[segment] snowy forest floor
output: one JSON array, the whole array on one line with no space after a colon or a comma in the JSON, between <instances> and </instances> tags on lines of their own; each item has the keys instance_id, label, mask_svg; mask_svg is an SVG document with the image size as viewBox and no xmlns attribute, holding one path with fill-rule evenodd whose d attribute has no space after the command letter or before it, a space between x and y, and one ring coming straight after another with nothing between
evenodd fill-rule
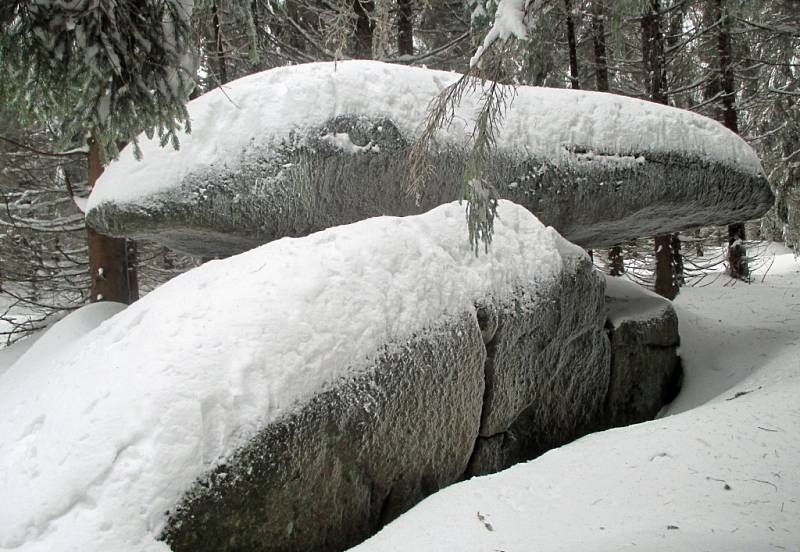
<instances>
[{"instance_id":1,"label":"snowy forest floor","mask_svg":"<svg viewBox=\"0 0 800 552\"><path fill-rule=\"evenodd\" d=\"M594 434L500 473L467 481L436 493L356 549L362 552L369 550L550 551L684 550L726 552L733 550L800 550L800 361L800 264L788 250L774 244L767 250L776 256L749 285L721 277L702 287L684 287L675 303L679 317L685 375L684 386L678 398L655 421Z\"/></svg>"}]
</instances>

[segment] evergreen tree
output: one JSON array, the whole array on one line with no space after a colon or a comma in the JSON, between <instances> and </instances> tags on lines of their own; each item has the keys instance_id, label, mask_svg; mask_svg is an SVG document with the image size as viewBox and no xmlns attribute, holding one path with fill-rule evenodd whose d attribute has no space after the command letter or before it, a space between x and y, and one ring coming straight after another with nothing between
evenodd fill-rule
<instances>
[{"instance_id":1,"label":"evergreen tree","mask_svg":"<svg viewBox=\"0 0 800 552\"><path fill-rule=\"evenodd\" d=\"M42 326L49 317L83 303L88 293L88 264L83 216L66 190L81 190L86 179L81 175L86 166L86 151L55 153L53 149L54 137L45 126L20 127L9 113L0 108L0 243L0 347Z\"/></svg>"},{"instance_id":2,"label":"evergreen tree","mask_svg":"<svg viewBox=\"0 0 800 552\"><path fill-rule=\"evenodd\" d=\"M575 20L572 0L564 0L565 18L567 29L567 35L569 58L570 87L573 89L580 89L580 82L578 61L577 52L577 42L575 28Z\"/></svg>"},{"instance_id":3,"label":"evergreen tree","mask_svg":"<svg viewBox=\"0 0 800 552\"><path fill-rule=\"evenodd\" d=\"M184 103L193 83L194 71L190 49L189 18L192 4L185 0L143 0L138 3L82 0L66 3L54 3L42 0L4 2L0 10L0 68L6 77L0 87L0 98L16 109L20 119L35 119L57 125L61 144L89 141L89 184L93 185L102 170L102 163L118 153L119 144L132 142L143 129L150 135L157 132L163 142L178 147L176 131L189 120ZM92 300L133 301L138 295L134 265L135 245L104 236L88 229Z\"/></svg>"},{"instance_id":4,"label":"evergreen tree","mask_svg":"<svg viewBox=\"0 0 800 552\"><path fill-rule=\"evenodd\" d=\"M660 0L651 0L641 18L642 40L642 55L646 86L652 101L667 105L666 81L665 42L663 30L663 19ZM655 292L669 299L674 299L678 292L678 282L674 271L672 243L672 236L668 234L656 236L654 240L655 254Z\"/></svg>"},{"instance_id":5,"label":"evergreen tree","mask_svg":"<svg viewBox=\"0 0 800 552\"><path fill-rule=\"evenodd\" d=\"M719 84L719 101L721 105L721 118L726 127L735 133L739 134L738 115L736 104L735 77L731 39L731 16L724 0L711 0L710 10L712 14L714 24L717 28L717 61ZM743 221L728 225L728 272L731 277L745 280L749 279L749 270L744 242L745 238L745 226Z\"/></svg>"},{"instance_id":6,"label":"evergreen tree","mask_svg":"<svg viewBox=\"0 0 800 552\"><path fill-rule=\"evenodd\" d=\"M3 72L2 97L23 115L29 113L52 124L57 121L63 142L83 141L87 135L98 142L104 161L118 153L118 144L132 142L141 131L157 132L164 142L176 143L176 132L187 119L185 101L194 79L193 59L191 55L189 18L192 4L184 0L144 0L135 3L129 2L78 0L70 2L56 3L45 0L5 1L0 8L0 66Z\"/></svg>"},{"instance_id":7,"label":"evergreen tree","mask_svg":"<svg viewBox=\"0 0 800 552\"><path fill-rule=\"evenodd\" d=\"M87 151L83 148L62 152L57 151L57 136L45 125L18 125L16 115L0 108L0 345L14 341L47 324L51 318L82 305L89 299L90 281L88 269L89 263L84 216L79 208L89 191L87 184ZM194 264L191 259L170 253L161 247L143 242L138 252L137 272L142 289L146 292Z\"/></svg>"}]
</instances>

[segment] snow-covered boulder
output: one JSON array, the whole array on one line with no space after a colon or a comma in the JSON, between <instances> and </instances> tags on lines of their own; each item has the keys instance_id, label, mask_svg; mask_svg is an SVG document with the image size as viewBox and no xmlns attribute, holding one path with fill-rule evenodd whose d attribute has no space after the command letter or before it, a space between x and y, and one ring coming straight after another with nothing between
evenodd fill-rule
<instances>
[{"instance_id":1,"label":"snow-covered boulder","mask_svg":"<svg viewBox=\"0 0 800 552\"><path fill-rule=\"evenodd\" d=\"M602 300L595 292L578 288L596 283L577 278L568 284L573 292L553 294L554 300L537 306L536 319L523 320L531 314L519 309L500 314L493 340L488 343L486 388L481 427L469 468L470 476L493 473L534 457L563 443L592 431L628 425L653 419L664 406L674 399L680 388L682 371L677 349L679 344L678 319L671 302L625 279L606 277L604 303L591 307L591 312L605 310L608 341L597 335L585 321L569 322L558 317L583 318L586 305L577 304L590 297ZM610 342L610 374L589 368L604 363L609 350ZM538 328L536 335L520 335L533 327ZM593 391L605 385L608 392L599 394ZM552 326L541 328L541 319L548 320ZM584 333L575 330L584 326Z\"/></svg>"},{"instance_id":2,"label":"snow-covered boulder","mask_svg":"<svg viewBox=\"0 0 800 552\"><path fill-rule=\"evenodd\" d=\"M608 344L604 330L603 284L582 252L551 232L549 237L526 230L521 222L533 218L520 207L503 206L504 244L488 258L489 265L502 273L515 273L513 286L498 293L495 275L483 272L485 282L473 290L473 301L451 311L456 315L405 328L406 337L383 344L366 373L336 384L289 415L266 426L233 455L194 485L171 516L163 535L175 551L267 550L340 550L363 539L432 492L463 478L477 461L479 435L488 430L486 420L496 418L511 426L534 403L542 418L526 421L529 435L557 446L573 439L601 417L609 382ZM451 294L452 276L418 280L413 270L396 272L393 277L419 287L423 300L430 294ZM456 263L484 271L486 262L471 258L455 232L446 247L457 252ZM463 231L462 210L452 204L447 213ZM361 255L384 255L385 243L376 243ZM514 228L514 252L508 250L509 222ZM550 250L543 260L544 278L534 258ZM515 400L499 401L500 389ZM537 245L527 250L527 238Z\"/></svg>"},{"instance_id":3,"label":"snow-covered boulder","mask_svg":"<svg viewBox=\"0 0 800 552\"><path fill-rule=\"evenodd\" d=\"M174 551L217 552L244 550L341 550L366 538L428 495L461 479L472 452L480 417L484 383L483 366L485 354L473 311L419 330L416 336L388 344L369 364L368 373L338 383L252 435L251 439L194 484L171 515L162 535Z\"/></svg>"},{"instance_id":4,"label":"snow-covered boulder","mask_svg":"<svg viewBox=\"0 0 800 552\"><path fill-rule=\"evenodd\" d=\"M677 351L680 341L678 329L678 318L671 302L623 278L607 277L606 282L606 302L608 314L608 329L611 347L611 380L607 401L607 419L609 426L621 426L653 419L661 407L674 399L679 390L682 373L680 358Z\"/></svg>"},{"instance_id":5,"label":"snow-covered boulder","mask_svg":"<svg viewBox=\"0 0 800 552\"><path fill-rule=\"evenodd\" d=\"M410 169L407 156L425 118L428 102L458 74L365 61L347 61L280 68L249 76L203 95L188 105L194 132L181 137L180 151L160 147L159 140L140 138L144 161L135 161L132 147L125 148L119 160L109 166L88 201L87 221L103 233L155 239L177 249L201 255L229 255L284 236L297 236L374 216L415 214L456 199L479 97L466 93L451 125L438 135L435 151L431 151L432 171L420 206L408 191ZM743 140L713 120L682 110L615 95L582 91L519 87L502 125L486 174L501 196L522 205L574 243L594 247L701 225L720 224L757 217L771 206L773 199L757 156Z\"/></svg>"},{"instance_id":6,"label":"snow-covered boulder","mask_svg":"<svg viewBox=\"0 0 800 552\"><path fill-rule=\"evenodd\" d=\"M476 257L467 244L464 211L458 204L447 204L418 217L372 219L295 239L281 239L227 260L208 263L173 280L58 351L30 363L18 361L0 376L0 399L5 413L0 423L0 550L126 551L280 549L338 549L362 539L430 493L465 476L481 429L486 389L508 388L501 374L512 369L522 388L538 377L541 388L526 400L547 403L557 414L561 438L549 427L540 428L555 443L565 442L591 413L601 414L609 379L601 278L593 272L587 256L519 206L502 201L492 251ZM509 414L496 401L494 417L512 423L524 400L508 401ZM564 373L544 380L535 371L552 369L550 361ZM574 350L586 346L599 347L593 355ZM571 308L563 314L554 302ZM569 383L590 378L573 389ZM541 338L551 345L531 345Z\"/></svg>"}]
</instances>

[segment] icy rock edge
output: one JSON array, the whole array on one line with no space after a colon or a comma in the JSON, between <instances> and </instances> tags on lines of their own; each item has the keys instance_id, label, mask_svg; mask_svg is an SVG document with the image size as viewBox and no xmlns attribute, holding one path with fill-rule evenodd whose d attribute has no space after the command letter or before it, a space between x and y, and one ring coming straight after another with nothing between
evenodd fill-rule
<instances>
[{"instance_id":1,"label":"icy rock edge","mask_svg":"<svg viewBox=\"0 0 800 552\"><path fill-rule=\"evenodd\" d=\"M298 236L375 216L417 214L457 198L479 96L466 94L451 125L441 132L429 154L432 167L421 199L407 192L411 171L408 154L421 129L430 100L458 74L365 61L348 61L335 64L317 63L270 70L232 82L189 103L194 132L182 138L182 148L177 152L141 137L145 163L137 162L128 148L107 170L89 200L87 222L103 233L156 240L178 250L198 255L227 256L285 236ZM502 197L521 205L573 242L588 248L613 245L630 239L761 216L774 201L756 153L739 137L715 121L687 111L615 95L584 91L518 87L516 97L508 109L484 174Z\"/></svg>"}]
</instances>

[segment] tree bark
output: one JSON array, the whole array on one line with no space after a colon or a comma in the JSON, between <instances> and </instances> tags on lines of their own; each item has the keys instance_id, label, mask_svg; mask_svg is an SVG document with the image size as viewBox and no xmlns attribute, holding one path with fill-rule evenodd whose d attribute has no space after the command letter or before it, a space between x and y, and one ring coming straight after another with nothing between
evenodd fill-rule
<instances>
[{"instance_id":1,"label":"tree bark","mask_svg":"<svg viewBox=\"0 0 800 552\"><path fill-rule=\"evenodd\" d=\"M660 0L650 0L649 8L642 18L642 41L643 63L646 75L647 88L652 101L666 105L668 103L665 88L666 65L664 57L664 38L661 27Z\"/></svg>"},{"instance_id":2,"label":"tree bark","mask_svg":"<svg viewBox=\"0 0 800 552\"><path fill-rule=\"evenodd\" d=\"M661 28L660 0L650 0L648 7L641 20L643 65L645 73L645 80L650 98L654 103L668 104L665 84L666 78L666 65L665 58L664 37ZM672 234L655 236L655 291L660 295L669 299L674 299L678 293L678 280L676 274L676 265L673 255L674 242Z\"/></svg>"},{"instance_id":3,"label":"tree bark","mask_svg":"<svg viewBox=\"0 0 800 552\"><path fill-rule=\"evenodd\" d=\"M731 19L723 0L712 0L712 13L719 28L717 36L717 52L719 64L719 83L721 91L722 120L724 125L733 132L739 133L738 124L738 116L735 101L735 77L733 67L731 39ZM733 278L744 280L749 280L749 269L746 250L744 243L746 238L744 222L739 222L728 225L728 274Z\"/></svg>"},{"instance_id":4,"label":"tree bark","mask_svg":"<svg viewBox=\"0 0 800 552\"><path fill-rule=\"evenodd\" d=\"M677 296L678 290L673 271L671 243L671 235L665 235L656 236L655 241L655 292L660 295L668 299L673 299Z\"/></svg>"},{"instance_id":5,"label":"tree bark","mask_svg":"<svg viewBox=\"0 0 800 552\"><path fill-rule=\"evenodd\" d=\"M614 246L609 249L608 255L609 265L609 274L612 276L621 276L625 272L624 265L624 259L621 247L619 246Z\"/></svg>"},{"instance_id":6,"label":"tree bark","mask_svg":"<svg viewBox=\"0 0 800 552\"><path fill-rule=\"evenodd\" d=\"M604 23L606 10L604 0L593 0L592 5L592 15L591 19L592 29L592 36L594 51L596 90L605 92L609 91L609 82L607 60L607 51L605 37L605 28Z\"/></svg>"},{"instance_id":7,"label":"tree bark","mask_svg":"<svg viewBox=\"0 0 800 552\"><path fill-rule=\"evenodd\" d=\"M681 250L681 241L678 233L673 233L670 237L671 261L677 289L680 289L685 283L683 258Z\"/></svg>"},{"instance_id":8,"label":"tree bark","mask_svg":"<svg viewBox=\"0 0 800 552\"><path fill-rule=\"evenodd\" d=\"M112 301L129 304L138 299L138 280L135 267L136 252L135 245L123 238L112 238L99 233L87 226L90 271L91 281L91 302ZM88 167L88 183L92 188L103 171L100 159L99 145L92 139L89 144Z\"/></svg>"},{"instance_id":9,"label":"tree bark","mask_svg":"<svg viewBox=\"0 0 800 552\"><path fill-rule=\"evenodd\" d=\"M566 17L567 35L569 55L570 75L570 87L573 89L580 89L577 53L577 47L574 21L572 0L564 0L566 12Z\"/></svg>"},{"instance_id":10,"label":"tree bark","mask_svg":"<svg viewBox=\"0 0 800 552\"><path fill-rule=\"evenodd\" d=\"M718 42L717 46L718 50L719 70L723 124L734 132L739 133L737 111L735 105L735 78L733 69L730 24L730 19L723 0L715 0L715 13L719 28L717 36Z\"/></svg>"},{"instance_id":11,"label":"tree bark","mask_svg":"<svg viewBox=\"0 0 800 552\"><path fill-rule=\"evenodd\" d=\"M216 0L214 0L211 5L212 19L212 23L214 34L214 50L218 68L218 72L219 84L224 84L228 82L228 77L227 73L226 60L222 39L221 27L217 4Z\"/></svg>"},{"instance_id":12,"label":"tree bark","mask_svg":"<svg viewBox=\"0 0 800 552\"><path fill-rule=\"evenodd\" d=\"M677 46L679 42L686 13L686 4L681 4L674 9L669 17L669 31L668 36L663 39L668 48L671 53ZM678 233L671 234L671 263L675 281L678 290L685 284L683 256L680 238ZM665 100L666 101L668 83L667 72L667 63L666 54L662 51L662 65L663 67L662 78Z\"/></svg>"},{"instance_id":13,"label":"tree bark","mask_svg":"<svg viewBox=\"0 0 800 552\"><path fill-rule=\"evenodd\" d=\"M604 0L592 0L592 5L591 17L592 37L594 57L596 91L609 92L609 82L605 36L605 28L604 23L606 11ZM621 247L613 246L608 250L609 272L610 276L621 276L624 272L624 260Z\"/></svg>"},{"instance_id":14,"label":"tree bark","mask_svg":"<svg viewBox=\"0 0 800 552\"><path fill-rule=\"evenodd\" d=\"M397 23L397 46L399 55L413 55L414 51L413 42L413 25L412 0L398 0Z\"/></svg>"},{"instance_id":15,"label":"tree bark","mask_svg":"<svg viewBox=\"0 0 800 552\"><path fill-rule=\"evenodd\" d=\"M372 59L372 51L373 33L374 25L370 16L374 9L374 0L353 0L353 5L356 16L355 43L355 57L362 59Z\"/></svg>"}]
</instances>

